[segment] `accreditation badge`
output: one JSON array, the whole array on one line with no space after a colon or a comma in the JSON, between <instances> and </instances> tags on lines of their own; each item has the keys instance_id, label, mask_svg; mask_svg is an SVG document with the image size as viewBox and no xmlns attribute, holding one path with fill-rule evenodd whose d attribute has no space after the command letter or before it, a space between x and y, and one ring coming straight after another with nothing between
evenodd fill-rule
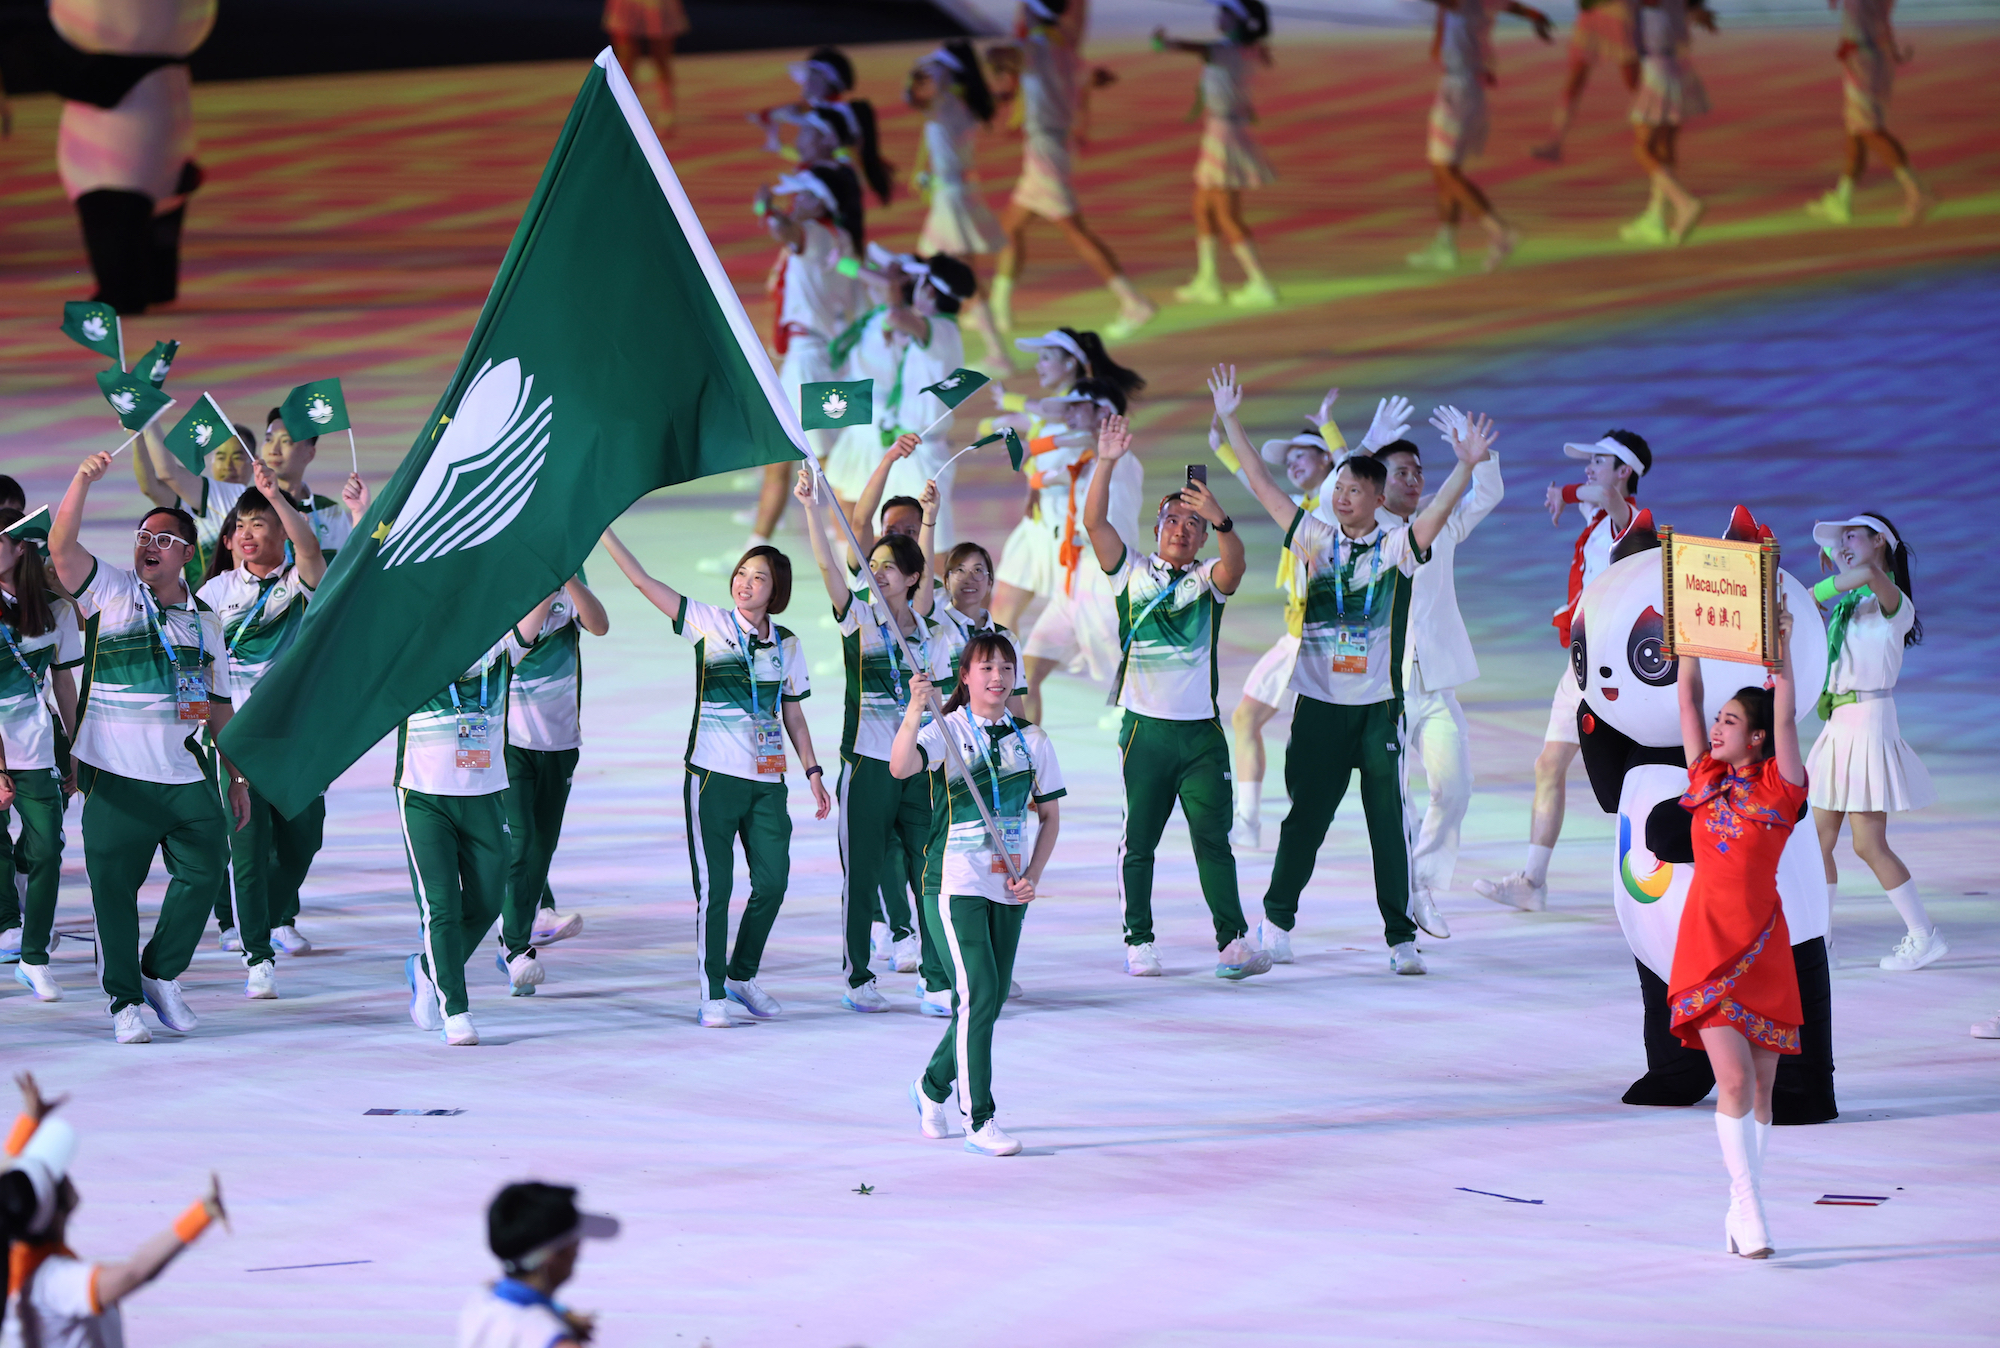
<instances>
[{"instance_id":1,"label":"accreditation badge","mask_svg":"<svg viewBox=\"0 0 2000 1348\"><path fill-rule=\"evenodd\" d=\"M996 818L1007 855L1011 855L1014 870L1018 871L1021 865L1023 822L1021 818ZM996 851L991 858L990 869L993 874L1010 874L1006 857Z\"/></svg>"},{"instance_id":2,"label":"accreditation badge","mask_svg":"<svg viewBox=\"0 0 2000 1348\"><path fill-rule=\"evenodd\" d=\"M1333 627L1331 634L1331 671L1335 674L1366 675L1368 671L1368 653L1370 629L1364 626L1341 626Z\"/></svg>"},{"instance_id":3,"label":"accreditation badge","mask_svg":"<svg viewBox=\"0 0 2000 1348\"><path fill-rule=\"evenodd\" d=\"M491 769L492 757L489 741L490 719L484 711L467 709L458 712L455 766L460 769L484 770Z\"/></svg>"},{"instance_id":4,"label":"accreditation badge","mask_svg":"<svg viewBox=\"0 0 2000 1348\"><path fill-rule=\"evenodd\" d=\"M178 720L182 722L206 722L209 717L209 701L206 675L200 672L176 674L175 689Z\"/></svg>"},{"instance_id":5,"label":"accreditation badge","mask_svg":"<svg viewBox=\"0 0 2000 1348\"><path fill-rule=\"evenodd\" d=\"M752 731L756 772L761 775L783 775L788 768L783 744L781 723L776 717L760 716L754 719Z\"/></svg>"}]
</instances>

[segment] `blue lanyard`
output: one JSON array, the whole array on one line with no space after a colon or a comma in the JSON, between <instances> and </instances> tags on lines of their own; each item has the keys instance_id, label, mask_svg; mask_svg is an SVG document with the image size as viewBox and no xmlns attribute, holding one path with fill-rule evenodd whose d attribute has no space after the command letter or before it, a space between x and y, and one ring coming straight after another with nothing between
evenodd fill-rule
<instances>
[{"instance_id":1,"label":"blue lanyard","mask_svg":"<svg viewBox=\"0 0 2000 1348\"><path fill-rule=\"evenodd\" d=\"M264 581L260 581L260 592L256 602L238 626L234 638L227 640L226 647L230 655L234 656L235 648L251 628L266 602L270 593L282 582L282 569Z\"/></svg>"},{"instance_id":2,"label":"blue lanyard","mask_svg":"<svg viewBox=\"0 0 2000 1348\"><path fill-rule=\"evenodd\" d=\"M907 704L908 698L904 684L898 646L887 624L876 621L884 648L884 655L890 664L897 705L902 706ZM912 613L918 620L911 638L915 643L918 656L922 660L926 673L930 669L931 659L924 633L924 623L921 615Z\"/></svg>"},{"instance_id":3,"label":"blue lanyard","mask_svg":"<svg viewBox=\"0 0 2000 1348\"><path fill-rule=\"evenodd\" d=\"M158 639L169 662L172 675L178 680L179 675L179 660L164 631L164 626L154 607L150 589L141 581L139 587L149 625ZM197 641L197 665L206 664L204 633L198 610L194 614L194 625Z\"/></svg>"},{"instance_id":4,"label":"blue lanyard","mask_svg":"<svg viewBox=\"0 0 2000 1348\"><path fill-rule=\"evenodd\" d=\"M758 690L758 682L754 666L754 632L747 632L739 621L736 611L732 608L731 615L739 640L749 678L753 715L753 722L761 719L761 709ZM773 623L773 641L771 645L776 663L780 698L782 699L784 679L782 641Z\"/></svg>"},{"instance_id":5,"label":"blue lanyard","mask_svg":"<svg viewBox=\"0 0 2000 1348\"><path fill-rule=\"evenodd\" d=\"M1387 530L1378 527L1377 533L1371 542L1372 552L1371 575L1365 595L1362 622L1365 627L1372 612L1372 603L1380 571L1381 544ZM1336 585L1335 589L1337 616L1344 621L1345 615L1345 593L1353 572L1358 566L1358 557L1353 555L1356 544L1350 543L1350 561L1346 571L1342 572L1338 564L1338 548L1340 539L1336 539Z\"/></svg>"},{"instance_id":6,"label":"blue lanyard","mask_svg":"<svg viewBox=\"0 0 2000 1348\"><path fill-rule=\"evenodd\" d=\"M1000 790L1000 768L999 755L993 748L993 739L975 719L969 705L964 710L967 726L989 768L989 780L993 804L993 812L997 820L1002 814ZM1007 725L1019 745L1026 760L1032 777L1033 767L1032 755L1011 712L1003 708L1003 715ZM977 787L968 779L968 786L975 791Z\"/></svg>"},{"instance_id":7,"label":"blue lanyard","mask_svg":"<svg viewBox=\"0 0 2000 1348\"><path fill-rule=\"evenodd\" d=\"M0 637L4 637L10 651L22 670L28 677L38 696L42 688L42 681L26 660L16 642L16 629L11 625L0 623Z\"/></svg>"},{"instance_id":8,"label":"blue lanyard","mask_svg":"<svg viewBox=\"0 0 2000 1348\"><path fill-rule=\"evenodd\" d=\"M480 678L479 711L484 715L488 710L488 676L493 662L489 659L482 663ZM462 705L456 685L458 681L454 680L448 687L455 713L462 713Z\"/></svg>"}]
</instances>

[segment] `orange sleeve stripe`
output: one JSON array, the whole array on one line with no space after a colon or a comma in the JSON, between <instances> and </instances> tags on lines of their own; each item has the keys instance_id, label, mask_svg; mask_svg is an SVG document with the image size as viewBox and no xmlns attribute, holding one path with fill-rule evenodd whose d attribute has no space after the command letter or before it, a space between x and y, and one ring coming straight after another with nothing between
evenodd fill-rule
<instances>
[{"instance_id":1,"label":"orange sleeve stripe","mask_svg":"<svg viewBox=\"0 0 2000 1348\"><path fill-rule=\"evenodd\" d=\"M191 1244L210 1225L211 1217L204 1202L195 1201L174 1222L172 1229L177 1238L184 1244Z\"/></svg>"},{"instance_id":2,"label":"orange sleeve stripe","mask_svg":"<svg viewBox=\"0 0 2000 1348\"><path fill-rule=\"evenodd\" d=\"M92 1266L88 1286L88 1302L92 1316L102 1315L104 1311L99 1294L99 1279L102 1270L101 1266Z\"/></svg>"},{"instance_id":3,"label":"orange sleeve stripe","mask_svg":"<svg viewBox=\"0 0 2000 1348\"><path fill-rule=\"evenodd\" d=\"M38 1126L37 1120L24 1113L17 1117L8 1135L5 1145L5 1153L10 1156L19 1156L32 1137Z\"/></svg>"}]
</instances>

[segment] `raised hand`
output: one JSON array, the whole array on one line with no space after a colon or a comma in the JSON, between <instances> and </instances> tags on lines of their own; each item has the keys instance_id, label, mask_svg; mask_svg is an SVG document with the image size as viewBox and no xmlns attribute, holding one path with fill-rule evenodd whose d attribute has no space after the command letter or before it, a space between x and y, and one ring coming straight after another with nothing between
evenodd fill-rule
<instances>
[{"instance_id":1,"label":"raised hand","mask_svg":"<svg viewBox=\"0 0 2000 1348\"><path fill-rule=\"evenodd\" d=\"M935 525L940 495L936 480L932 479L927 482L919 499L922 515L922 522L926 525Z\"/></svg>"},{"instance_id":2,"label":"raised hand","mask_svg":"<svg viewBox=\"0 0 2000 1348\"><path fill-rule=\"evenodd\" d=\"M1546 490L1544 504L1549 514L1552 525L1560 524L1561 517L1566 504L1563 499L1562 489L1559 485L1552 482Z\"/></svg>"},{"instance_id":3,"label":"raised hand","mask_svg":"<svg viewBox=\"0 0 2000 1348\"><path fill-rule=\"evenodd\" d=\"M277 479L262 459L252 460L253 483L257 490L268 499L273 498L279 491Z\"/></svg>"},{"instance_id":4,"label":"raised hand","mask_svg":"<svg viewBox=\"0 0 2000 1348\"><path fill-rule=\"evenodd\" d=\"M920 443L919 436L913 432L905 432L898 436L888 449L887 454L894 459L899 460L907 458L913 453Z\"/></svg>"},{"instance_id":5,"label":"raised hand","mask_svg":"<svg viewBox=\"0 0 2000 1348\"><path fill-rule=\"evenodd\" d=\"M1467 433L1467 419L1465 413L1453 406L1447 405L1439 405L1434 410L1428 423L1439 432L1447 447L1451 445L1455 436L1461 436Z\"/></svg>"},{"instance_id":6,"label":"raised hand","mask_svg":"<svg viewBox=\"0 0 2000 1348\"><path fill-rule=\"evenodd\" d=\"M1315 418L1315 425L1323 425L1332 420L1332 413L1340 391L1338 387L1330 387L1319 405Z\"/></svg>"},{"instance_id":7,"label":"raised hand","mask_svg":"<svg viewBox=\"0 0 2000 1348\"><path fill-rule=\"evenodd\" d=\"M1490 457L1492 445L1497 442L1497 434L1490 416L1481 414L1467 417L1465 433L1455 433L1452 438L1453 449L1460 462L1470 467L1485 461Z\"/></svg>"},{"instance_id":8,"label":"raised hand","mask_svg":"<svg viewBox=\"0 0 2000 1348\"><path fill-rule=\"evenodd\" d=\"M88 483L94 483L102 478L111 465L112 459L110 453L100 452L87 456L78 467L76 475Z\"/></svg>"},{"instance_id":9,"label":"raised hand","mask_svg":"<svg viewBox=\"0 0 2000 1348\"><path fill-rule=\"evenodd\" d=\"M1212 453L1219 453L1224 442L1224 438L1218 417L1212 417L1208 433L1208 446Z\"/></svg>"},{"instance_id":10,"label":"raised hand","mask_svg":"<svg viewBox=\"0 0 2000 1348\"><path fill-rule=\"evenodd\" d=\"M50 1100L43 1097L31 1073L24 1071L16 1074L15 1081L22 1097L22 1112L38 1123L68 1099L67 1093Z\"/></svg>"},{"instance_id":11,"label":"raised hand","mask_svg":"<svg viewBox=\"0 0 2000 1348\"><path fill-rule=\"evenodd\" d=\"M1407 432L1409 420L1414 410L1412 402L1398 394L1380 400L1369 429L1360 446L1361 452L1371 452L1404 437Z\"/></svg>"},{"instance_id":12,"label":"raised hand","mask_svg":"<svg viewBox=\"0 0 2000 1348\"><path fill-rule=\"evenodd\" d=\"M1221 417L1233 416L1239 410L1244 393L1237 381L1237 369L1233 364L1215 366L1207 380L1217 415Z\"/></svg>"},{"instance_id":13,"label":"raised hand","mask_svg":"<svg viewBox=\"0 0 2000 1348\"><path fill-rule=\"evenodd\" d=\"M1204 481L1195 480L1187 483L1178 494L1182 502L1193 509L1211 526L1220 524L1225 517L1225 512Z\"/></svg>"},{"instance_id":14,"label":"raised hand","mask_svg":"<svg viewBox=\"0 0 2000 1348\"><path fill-rule=\"evenodd\" d=\"M1131 437L1127 418L1121 415L1113 414L1104 419L1098 433L1097 451L1099 458L1107 462L1114 461L1123 456L1130 449Z\"/></svg>"},{"instance_id":15,"label":"raised hand","mask_svg":"<svg viewBox=\"0 0 2000 1348\"><path fill-rule=\"evenodd\" d=\"M798 471L793 491L795 498L809 508L816 502L814 476L808 468L802 466Z\"/></svg>"},{"instance_id":16,"label":"raised hand","mask_svg":"<svg viewBox=\"0 0 2000 1348\"><path fill-rule=\"evenodd\" d=\"M372 496L370 489L358 473L350 473L341 490L343 503L354 520L358 521L360 516L369 506Z\"/></svg>"}]
</instances>

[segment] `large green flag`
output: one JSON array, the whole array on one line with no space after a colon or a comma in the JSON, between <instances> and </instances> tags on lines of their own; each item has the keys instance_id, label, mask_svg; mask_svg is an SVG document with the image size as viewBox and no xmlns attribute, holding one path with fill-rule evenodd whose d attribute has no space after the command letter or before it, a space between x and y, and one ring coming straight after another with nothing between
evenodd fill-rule
<instances>
[{"instance_id":1,"label":"large green flag","mask_svg":"<svg viewBox=\"0 0 2000 1348\"><path fill-rule=\"evenodd\" d=\"M589 73L511 244L457 371L402 464L337 555L291 648L275 662L221 737L221 747L283 814L294 815L400 721L477 661L506 630L575 573L606 527L639 497L662 486L802 457L804 437L758 338L632 91L607 50Z\"/></svg>"}]
</instances>

